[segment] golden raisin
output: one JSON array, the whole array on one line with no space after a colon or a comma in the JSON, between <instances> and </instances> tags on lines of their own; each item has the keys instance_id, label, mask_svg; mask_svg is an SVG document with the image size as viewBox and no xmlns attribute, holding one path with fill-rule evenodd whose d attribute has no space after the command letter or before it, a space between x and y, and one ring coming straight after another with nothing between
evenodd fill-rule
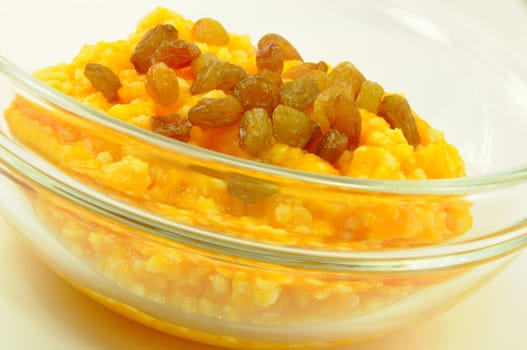
<instances>
[{"instance_id":1,"label":"golden raisin","mask_svg":"<svg viewBox=\"0 0 527 350\"><path fill-rule=\"evenodd\" d=\"M293 79L301 77L312 71L317 70L326 73L328 69L328 67L326 63L322 61L318 63L306 62L293 67L283 73L283 77L289 79Z\"/></svg>"},{"instance_id":2,"label":"golden raisin","mask_svg":"<svg viewBox=\"0 0 527 350\"><path fill-rule=\"evenodd\" d=\"M280 103L280 91L277 86L268 80L257 76L249 76L236 84L233 91L233 95L241 105L244 110L247 110L255 108L264 108L268 114L272 113L273 109Z\"/></svg>"},{"instance_id":3,"label":"golden raisin","mask_svg":"<svg viewBox=\"0 0 527 350\"><path fill-rule=\"evenodd\" d=\"M273 112L272 116L273 130L273 135L277 142L291 146L303 148L310 139L312 134L316 127L316 124L312 121L308 115L294 108L283 105L278 105Z\"/></svg>"},{"instance_id":4,"label":"golden raisin","mask_svg":"<svg viewBox=\"0 0 527 350\"><path fill-rule=\"evenodd\" d=\"M176 73L169 67L165 63L159 62L150 67L147 73L145 87L148 94L157 102L163 105L168 105L177 101L179 97L179 85Z\"/></svg>"},{"instance_id":5,"label":"golden raisin","mask_svg":"<svg viewBox=\"0 0 527 350\"><path fill-rule=\"evenodd\" d=\"M330 85L326 82L327 86L318 96L313 105L313 109L312 116L313 120L317 122L321 127L325 131L329 130L329 126L330 122L327 115L327 111L329 100L333 98L338 95L345 96L353 100L352 95L353 95L352 90L351 84L341 83L334 85ZM319 71L312 71L307 75L309 76ZM325 73L319 72L323 75ZM323 85L324 81L321 82Z\"/></svg>"},{"instance_id":6,"label":"golden raisin","mask_svg":"<svg viewBox=\"0 0 527 350\"><path fill-rule=\"evenodd\" d=\"M256 53L256 63L258 70L268 69L274 71L281 73L283 69L284 63L284 56L282 50L279 45L275 42L271 40L267 42L263 45L259 47Z\"/></svg>"},{"instance_id":7,"label":"golden raisin","mask_svg":"<svg viewBox=\"0 0 527 350\"><path fill-rule=\"evenodd\" d=\"M313 78L304 76L290 81L283 84L281 88L281 103L299 110L303 110L312 105L320 92L319 86Z\"/></svg>"},{"instance_id":8,"label":"golden raisin","mask_svg":"<svg viewBox=\"0 0 527 350\"><path fill-rule=\"evenodd\" d=\"M267 182L242 175L236 174L227 175L224 180L226 182L229 194L247 204L252 204L271 196L277 192L277 187Z\"/></svg>"},{"instance_id":9,"label":"golden raisin","mask_svg":"<svg viewBox=\"0 0 527 350\"><path fill-rule=\"evenodd\" d=\"M279 72L266 69L261 69L263 70L259 70L256 76L266 79L274 83L276 86L280 88L283 83L282 76Z\"/></svg>"},{"instance_id":10,"label":"golden raisin","mask_svg":"<svg viewBox=\"0 0 527 350\"><path fill-rule=\"evenodd\" d=\"M328 86L332 86L340 84L348 85L351 89L351 96L354 100L361 86L365 79L362 73L351 63L346 61L340 63L336 66L334 68L328 77Z\"/></svg>"},{"instance_id":11,"label":"golden raisin","mask_svg":"<svg viewBox=\"0 0 527 350\"><path fill-rule=\"evenodd\" d=\"M336 119L342 115L350 114L355 107L354 101L349 97L343 94L337 94L329 97L326 108L326 115L330 123L333 123Z\"/></svg>"},{"instance_id":12,"label":"golden raisin","mask_svg":"<svg viewBox=\"0 0 527 350\"><path fill-rule=\"evenodd\" d=\"M110 102L116 102L119 98L118 91L122 86L119 78L112 70L105 66L100 64L94 63L88 63L85 67L84 74L94 88L102 93L106 100Z\"/></svg>"},{"instance_id":13,"label":"golden raisin","mask_svg":"<svg viewBox=\"0 0 527 350\"><path fill-rule=\"evenodd\" d=\"M254 156L255 156L269 149L272 144L272 123L266 111L261 108L256 108L246 111L241 119L239 133L239 144L241 149Z\"/></svg>"},{"instance_id":14,"label":"golden raisin","mask_svg":"<svg viewBox=\"0 0 527 350\"><path fill-rule=\"evenodd\" d=\"M192 71L194 75L195 76L196 76L212 61L218 61L218 58L212 53L208 52L204 52L199 56L192 61L191 66Z\"/></svg>"},{"instance_id":15,"label":"golden raisin","mask_svg":"<svg viewBox=\"0 0 527 350\"><path fill-rule=\"evenodd\" d=\"M229 97L216 99L208 98L204 98L198 101L196 105L189 110L188 114L188 118L192 124L198 126L204 130L232 125L236 124L241 119L243 112L241 106L235 98L228 96Z\"/></svg>"},{"instance_id":16,"label":"golden raisin","mask_svg":"<svg viewBox=\"0 0 527 350\"><path fill-rule=\"evenodd\" d=\"M317 83L321 92L324 91L327 87L328 76L325 72L318 70L313 70L304 75L306 76L314 79Z\"/></svg>"},{"instance_id":17,"label":"golden raisin","mask_svg":"<svg viewBox=\"0 0 527 350\"><path fill-rule=\"evenodd\" d=\"M384 90L380 84L367 80L363 82L363 83L357 96L356 103L357 107L365 109L373 113L377 113L382 97L384 94Z\"/></svg>"},{"instance_id":18,"label":"golden raisin","mask_svg":"<svg viewBox=\"0 0 527 350\"><path fill-rule=\"evenodd\" d=\"M415 119L412 114L411 109L407 101L403 96L397 95L388 95L383 98L378 110L378 115L384 118L392 128L399 128L403 133L409 144L416 146L420 143L420 135L419 135Z\"/></svg>"},{"instance_id":19,"label":"golden raisin","mask_svg":"<svg viewBox=\"0 0 527 350\"><path fill-rule=\"evenodd\" d=\"M203 42L210 45L219 45L217 46L227 45L229 41L229 36L227 32L221 23L211 18L202 18L197 21L194 24L192 31L193 36L196 41Z\"/></svg>"},{"instance_id":20,"label":"golden raisin","mask_svg":"<svg viewBox=\"0 0 527 350\"><path fill-rule=\"evenodd\" d=\"M305 150L311 153L316 153L316 149L323 135L321 127L315 122L314 123L314 128L311 136L308 142L304 147Z\"/></svg>"},{"instance_id":21,"label":"golden raisin","mask_svg":"<svg viewBox=\"0 0 527 350\"><path fill-rule=\"evenodd\" d=\"M187 119L178 114L171 114L160 116L153 116L151 119L151 127L153 132L160 134L164 136L174 138L183 141L188 141L190 137L190 133L192 125Z\"/></svg>"},{"instance_id":22,"label":"golden raisin","mask_svg":"<svg viewBox=\"0 0 527 350\"><path fill-rule=\"evenodd\" d=\"M351 113L349 114L342 115L336 118L332 126L336 130L340 131L346 135L348 139L348 148L353 149L357 148L359 144L362 126L361 119L361 115L358 109L355 107Z\"/></svg>"},{"instance_id":23,"label":"golden raisin","mask_svg":"<svg viewBox=\"0 0 527 350\"><path fill-rule=\"evenodd\" d=\"M283 60L298 60L303 61L301 56L291 43L282 36L274 33L270 33L265 35L259 40L258 45L259 49L265 46L268 42L273 41L280 46L283 53Z\"/></svg>"},{"instance_id":24,"label":"golden raisin","mask_svg":"<svg viewBox=\"0 0 527 350\"><path fill-rule=\"evenodd\" d=\"M169 24L158 25L151 29L144 35L136 46L130 60L138 72L144 74L153 63L152 58L155 52L162 42L167 41L178 40L178 32L176 28Z\"/></svg>"},{"instance_id":25,"label":"golden raisin","mask_svg":"<svg viewBox=\"0 0 527 350\"><path fill-rule=\"evenodd\" d=\"M328 100L328 104L326 108L326 114L330 122L331 127L345 134L348 142L347 147L355 149L358 145L360 140L361 128L362 128L361 115L358 109L351 98L344 95L334 95Z\"/></svg>"},{"instance_id":26,"label":"golden raisin","mask_svg":"<svg viewBox=\"0 0 527 350\"><path fill-rule=\"evenodd\" d=\"M195 44L184 40L166 40L161 43L152 56L152 65L158 62L162 62L174 69L180 69L189 66L194 59L200 56L200 50Z\"/></svg>"},{"instance_id":27,"label":"golden raisin","mask_svg":"<svg viewBox=\"0 0 527 350\"><path fill-rule=\"evenodd\" d=\"M193 95L207 92L214 89L220 89L228 92L232 91L233 88L238 82L247 77L247 73L242 67L228 62L211 60L199 73L190 88L190 91Z\"/></svg>"},{"instance_id":28,"label":"golden raisin","mask_svg":"<svg viewBox=\"0 0 527 350\"><path fill-rule=\"evenodd\" d=\"M323 159L331 163L336 162L347 148L348 142L348 138L346 134L335 129L331 129L323 135L317 147L316 154Z\"/></svg>"}]
</instances>

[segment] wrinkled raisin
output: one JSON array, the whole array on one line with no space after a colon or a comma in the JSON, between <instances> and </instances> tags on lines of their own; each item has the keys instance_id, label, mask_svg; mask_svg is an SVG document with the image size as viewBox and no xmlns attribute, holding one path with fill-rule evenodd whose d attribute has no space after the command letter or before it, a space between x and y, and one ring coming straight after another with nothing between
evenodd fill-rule
<instances>
[{"instance_id":1,"label":"wrinkled raisin","mask_svg":"<svg viewBox=\"0 0 527 350\"><path fill-rule=\"evenodd\" d=\"M303 60L301 56L291 43L282 36L274 33L270 33L265 35L259 40L258 44L258 48L264 47L268 42L273 41L281 47L282 51L284 60L298 60L302 61Z\"/></svg>"},{"instance_id":2,"label":"wrinkled raisin","mask_svg":"<svg viewBox=\"0 0 527 350\"><path fill-rule=\"evenodd\" d=\"M157 102L163 105L168 105L177 101L179 97L179 85L176 73L164 63L160 62L155 64L149 68L146 78L145 87L148 94Z\"/></svg>"},{"instance_id":3,"label":"wrinkled raisin","mask_svg":"<svg viewBox=\"0 0 527 350\"><path fill-rule=\"evenodd\" d=\"M274 83L277 87L281 87L282 83L283 85L282 75L278 72L267 69L262 69L255 75L258 76L268 80Z\"/></svg>"},{"instance_id":4,"label":"wrinkled raisin","mask_svg":"<svg viewBox=\"0 0 527 350\"><path fill-rule=\"evenodd\" d=\"M200 56L200 50L195 44L184 40L166 40L161 43L152 56L152 64L159 62L163 62L173 69L180 69L189 66L194 59Z\"/></svg>"},{"instance_id":5,"label":"wrinkled raisin","mask_svg":"<svg viewBox=\"0 0 527 350\"><path fill-rule=\"evenodd\" d=\"M229 36L227 32L220 22L211 18L202 18L196 21L192 29L192 33L195 40L201 42L211 45L217 45L219 46L228 44L229 40Z\"/></svg>"},{"instance_id":6,"label":"wrinkled raisin","mask_svg":"<svg viewBox=\"0 0 527 350\"><path fill-rule=\"evenodd\" d=\"M255 108L263 108L270 114L273 110L280 102L280 91L276 85L266 79L256 76L249 76L236 84L233 91L233 95L240 103L243 109L247 110Z\"/></svg>"},{"instance_id":7,"label":"wrinkled raisin","mask_svg":"<svg viewBox=\"0 0 527 350\"><path fill-rule=\"evenodd\" d=\"M337 94L329 97L326 108L326 115L330 123L332 123L339 117L343 115L350 114L355 107L353 99L343 94Z\"/></svg>"},{"instance_id":8,"label":"wrinkled raisin","mask_svg":"<svg viewBox=\"0 0 527 350\"><path fill-rule=\"evenodd\" d=\"M304 76L314 79L317 83L321 92L324 91L327 87L328 76L325 72L318 70L313 70L309 72Z\"/></svg>"},{"instance_id":9,"label":"wrinkled raisin","mask_svg":"<svg viewBox=\"0 0 527 350\"><path fill-rule=\"evenodd\" d=\"M241 67L227 62L211 60L199 73L190 88L190 91L193 95L207 92L214 89L220 89L229 92L232 90L236 83L247 77L246 71Z\"/></svg>"},{"instance_id":10,"label":"wrinkled raisin","mask_svg":"<svg viewBox=\"0 0 527 350\"><path fill-rule=\"evenodd\" d=\"M229 173L219 170L217 170L209 166L201 166L189 163L188 168L198 174L200 174L217 179L223 180L226 184L230 195L248 204L251 204L270 196L278 191L278 186L268 181L259 179L241 174Z\"/></svg>"},{"instance_id":11,"label":"wrinkled raisin","mask_svg":"<svg viewBox=\"0 0 527 350\"><path fill-rule=\"evenodd\" d=\"M332 97L328 100L328 104L326 108L326 112L332 128L344 133L347 137L348 147L353 149L357 147L359 143L362 125L361 118L361 114L351 98L344 95L337 95Z\"/></svg>"},{"instance_id":12,"label":"wrinkled raisin","mask_svg":"<svg viewBox=\"0 0 527 350\"><path fill-rule=\"evenodd\" d=\"M317 70L326 73L328 69L328 67L326 63L322 61L318 63L306 62L293 67L283 73L283 77L289 79L293 79L301 77L312 71Z\"/></svg>"},{"instance_id":13,"label":"wrinkled raisin","mask_svg":"<svg viewBox=\"0 0 527 350\"><path fill-rule=\"evenodd\" d=\"M151 127L153 132L160 134L164 136L174 138L183 141L188 141L190 137L190 133L192 125L187 119L178 114L173 113L168 115L158 116L156 115L151 118Z\"/></svg>"},{"instance_id":14,"label":"wrinkled raisin","mask_svg":"<svg viewBox=\"0 0 527 350\"><path fill-rule=\"evenodd\" d=\"M342 132L346 134L348 138L348 148L353 149L357 148L359 144L362 126L361 117L360 111L355 107L354 107L351 113L338 116L335 120L332 125L333 128Z\"/></svg>"},{"instance_id":15,"label":"wrinkled raisin","mask_svg":"<svg viewBox=\"0 0 527 350\"><path fill-rule=\"evenodd\" d=\"M283 105L278 105L273 112L272 116L273 130L273 134L277 142L300 148L304 147L310 139L312 134L316 127L316 124L304 113L294 108Z\"/></svg>"},{"instance_id":16,"label":"wrinkled raisin","mask_svg":"<svg viewBox=\"0 0 527 350\"><path fill-rule=\"evenodd\" d=\"M333 98L338 95L342 95L351 98L352 94L352 89L350 84L345 84L341 83L336 85L328 85L318 96L313 105L313 111L312 116L313 120L317 122L321 126L323 130L328 130L330 125L329 119L327 115L327 109L329 102L329 100ZM309 76L317 71L312 71L308 76ZM325 73L319 72L323 74Z\"/></svg>"},{"instance_id":17,"label":"wrinkled raisin","mask_svg":"<svg viewBox=\"0 0 527 350\"><path fill-rule=\"evenodd\" d=\"M282 104L292 107L296 109L303 110L313 104L320 92L317 82L311 77L301 77L282 84L281 90L281 100Z\"/></svg>"},{"instance_id":18,"label":"wrinkled raisin","mask_svg":"<svg viewBox=\"0 0 527 350\"><path fill-rule=\"evenodd\" d=\"M254 108L244 113L241 119L239 133L239 144L242 149L248 153L255 156L269 149L272 143L272 123L266 111L261 108Z\"/></svg>"},{"instance_id":19,"label":"wrinkled raisin","mask_svg":"<svg viewBox=\"0 0 527 350\"><path fill-rule=\"evenodd\" d=\"M119 78L112 70L105 66L100 64L94 63L88 63L85 67L84 74L94 88L102 93L106 100L110 102L116 102L119 98L118 91L122 86Z\"/></svg>"},{"instance_id":20,"label":"wrinkled raisin","mask_svg":"<svg viewBox=\"0 0 527 350\"><path fill-rule=\"evenodd\" d=\"M317 147L316 154L323 159L331 163L336 162L347 148L348 142L348 138L346 134L335 129L331 129L323 135Z\"/></svg>"},{"instance_id":21,"label":"wrinkled raisin","mask_svg":"<svg viewBox=\"0 0 527 350\"><path fill-rule=\"evenodd\" d=\"M311 136L308 142L304 147L305 150L311 153L316 153L316 149L323 135L321 127L315 122L314 124L314 128Z\"/></svg>"},{"instance_id":22,"label":"wrinkled raisin","mask_svg":"<svg viewBox=\"0 0 527 350\"><path fill-rule=\"evenodd\" d=\"M212 128L222 127L236 124L241 119L243 112L241 106L235 98L228 96L229 97L216 99L208 98L200 99L197 104L188 111L188 118L192 124L200 127L201 129L206 130Z\"/></svg>"},{"instance_id":23,"label":"wrinkled raisin","mask_svg":"<svg viewBox=\"0 0 527 350\"><path fill-rule=\"evenodd\" d=\"M373 113L377 113L384 91L384 90L380 84L367 80L363 82L363 83L357 96L356 103L357 107L365 109Z\"/></svg>"},{"instance_id":24,"label":"wrinkled raisin","mask_svg":"<svg viewBox=\"0 0 527 350\"><path fill-rule=\"evenodd\" d=\"M271 196L277 192L277 186L261 180L252 178L244 175L235 174L227 175L224 180L226 182L229 194L247 204L252 204Z\"/></svg>"},{"instance_id":25,"label":"wrinkled raisin","mask_svg":"<svg viewBox=\"0 0 527 350\"><path fill-rule=\"evenodd\" d=\"M198 57L193 60L191 64L191 68L193 73L195 77L212 61L218 61L218 58L212 53L208 52L204 52Z\"/></svg>"},{"instance_id":26,"label":"wrinkled raisin","mask_svg":"<svg viewBox=\"0 0 527 350\"><path fill-rule=\"evenodd\" d=\"M332 86L336 85L341 84L347 85L351 87L351 96L354 100L361 86L365 79L362 73L351 63L346 61L340 63L336 66L334 68L328 77L328 86Z\"/></svg>"},{"instance_id":27,"label":"wrinkled raisin","mask_svg":"<svg viewBox=\"0 0 527 350\"><path fill-rule=\"evenodd\" d=\"M416 146L420 143L420 135L419 135L415 119L412 114L411 109L407 101L403 96L397 95L388 95L383 98L378 110L378 115L384 118L392 128L399 128L403 133L409 144Z\"/></svg>"},{"instance_id":28,"label":"wrinkled raisin","mask_svg":"<svg viewBox=\"0 0 527 350\"><path fill-rule=\"evenodd\" d=\"M258 70L267 69L281 73L283 69L284 63L284 56L282 50L279 45L275 42L271 40L267 42L263 45L259 47L256 53L256 63Z\"/></svg>"},{"instance_id":29,"label":"wrinkled raisin","mask_svg":"<svg viewBox=\"0 0 527 350\"><path fill-rule=\"evenodd\" d=\"M169 24L165 24L163 25L158 25L151 29L144 35L136 46L130 60L138 72L144 74L153 63L152 58L155 52L162 42L167 41L178 40L178 32L175 27Z\"/></svg>"}]
</instances>

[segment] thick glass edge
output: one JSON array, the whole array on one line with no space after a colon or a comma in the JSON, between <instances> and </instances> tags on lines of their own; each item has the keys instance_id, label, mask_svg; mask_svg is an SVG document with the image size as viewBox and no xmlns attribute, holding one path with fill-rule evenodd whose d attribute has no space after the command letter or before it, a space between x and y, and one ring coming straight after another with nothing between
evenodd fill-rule
<instances>
[{"instance_id":1,"label":"thick glass edge","mask_svg":"<svg viewBox=\"0 0 527 350\"><path fill-rule=\"evenodd\" d=\"M95 122L151 145L190 156L198 159L212 161L238 168L318 185L330 186L357 191L368 192L421 195L462 195L515 185L527 181L527 165L522 166L503 171L480 175L461 178L434 180L385 180L359 179L339 176L318 174L284 168L234 157L173 140L121 121L86 105L54 89L23 71L0 55L0 72L20 91L57 106L84 119Z\"/></svg>"},{"instance_id":2,"label":"thick glass edge","mask_svg":"<svg viewBox=\"0 0 527 350\"><path fill-rule=\"evenodd\" d=\"M49 191L69 200L86 209L149 234L213 253L232 256L249 260L299 268L333 271L392 273L414 272L447 268L466 265L496 258L513 252L527 245L527 220L492 237L474 241L444 246L410 248L391 251L369 252L346 252L330 250L321 250L281 246L246 240L174 222L157 215L149 213L107 196L77 181L63 173L49 171L56 169L50 164L4 137L0 137L0 169L5 173L13 172Z\"/></svg>"}]
</instances>

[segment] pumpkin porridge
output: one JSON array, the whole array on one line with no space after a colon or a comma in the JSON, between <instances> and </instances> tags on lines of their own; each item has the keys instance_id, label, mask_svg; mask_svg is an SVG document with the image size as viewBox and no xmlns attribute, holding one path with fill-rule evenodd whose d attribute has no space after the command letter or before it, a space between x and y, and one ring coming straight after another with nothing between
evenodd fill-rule
<instances>
[{"instance_id":1,"label":"pumpkin porridge","mask_svg":"<svg viewBox=\"0 0 527 350\"><path fill-rule=\"evenodd\" d=\"M263 36L254 47L249 36L230 33L217 21L208 17L193 21L160 7L144 17L127 39L84 46L72 61L36 71L35 76L61 92L112 117L168 139L247 160L298 171L353 178L393 180L443 179L465 176L464 164L455 147L446 142L444 135L420 118L403 95L384 91L381 84L369 80L351 63L304 62L300 53L284 37L273 33ZM156 156L135 144L130 144L96 127L82 128L64 111L46 109L18 96L4 114L11 132L17 139L78 180L148 212L176 222L243 239L286 246L347 251L390 249L440 243L465 233L471 226L470 203L457 197L426 197L409 199L398 195L357 193L323 189L279 186L270 174L257 176L207 167L207 163L189 165L186 156L162 151ZM286 326L346 318L380 308L411 293L451 277L447 272L432 278L370 278L359 274L336 278L323 274L308 275L262 265L256 273L253 267L234 264L155 242L149 244L135 231L104 222L58 200L35 198L36 210L69 249L123 289L178 312L233 323L273 326ZM239 348L264 348L261 343L214 335L207 331L192 330L155 319L87 292L128 316L170 333L210 343Z\"/></svg>"}]
</instances>

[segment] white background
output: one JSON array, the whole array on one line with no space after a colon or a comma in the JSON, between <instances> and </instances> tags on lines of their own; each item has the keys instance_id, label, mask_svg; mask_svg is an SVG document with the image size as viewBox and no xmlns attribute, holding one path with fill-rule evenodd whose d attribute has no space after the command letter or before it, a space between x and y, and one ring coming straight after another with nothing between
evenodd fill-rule
<instances>
[{"instance_id":1,"label":"white background","mask_svg":"<svg viewBox=\"0 0 527 350\"><path fill-rule=\"evenodd\" d=\"M208 346L195 344L164 335L129 321L103 308L69 286L32 256L15 237L4 222L0 220L0 349L51 349L55 350L70 349L146 349L159 350L164 349L213 350ZM527 253L523 253L509 267L490 283L462 303L433 319L384 338L353 346L354 350L416 350L493 349L514 350L527 348ZM527 2L520 0L445 0L442 4L455 8L457 12L490 31L522 53L527 58ZM23 0L17 1L5 0L0 8L5 13L11 9L27 8L31 16L44 16L47 2ZM104 10L104 1L72 1L77 4L92 4L87 8L78 7L84 15L92 17L96 26L96 9ZM9 43L8 33L0 22L0 49ZM20 30L37 30L28 22L20 24ZM38 51L27 58L27 65L33 65L32 60L38 60ZM190 7L190 3L199 4L199 1L184 1L184 7ZM140 18L133 12L132 19ZM70 18L67 22L73 24L75 20ZM38 7L31 12L32 5Z\"/></svg>"}]
</instances>

